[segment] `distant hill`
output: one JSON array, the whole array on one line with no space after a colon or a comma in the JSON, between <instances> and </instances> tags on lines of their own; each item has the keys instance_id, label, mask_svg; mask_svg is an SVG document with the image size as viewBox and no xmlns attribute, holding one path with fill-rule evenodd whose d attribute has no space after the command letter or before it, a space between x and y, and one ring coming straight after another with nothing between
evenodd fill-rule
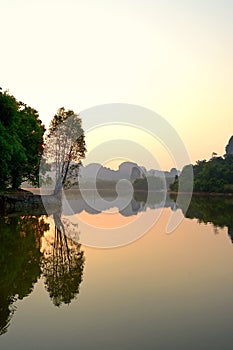
<instances>
[{"instance_id":1,"label":"distant hill","mask_svg":"<svg viewBox=\"0 0 233 350\"><path fill-rule=\"evenodd\" d=\"M149 177L170 178L175 179L175 175L179 175L180 172L174 168L169 171L163 171L152 169L148 170L144 167L138 165L138 164L131 162L124 162L119 165L118 170L113 170L109 168L105 167L98 163L92 163L85 166L80 166L79 177L81 181L86 180L97 180L118 181L124 179L134 182L137 179L141 179L145 177Z\"/></svg>"},{"instance_id":2,"label":"distant hill","mask_svg":"<svg viewBox=\"0 0 233 350\"><path fill-rule=\"evenodd\" d=\"M180 173L177 169L173 168L169 171L164 171L152 169L148 170L144 167L137 164L133 162L124 162L119 165L118 170L114 170L97 163L92 163L85 166L80 165L78 179L74 177L73 186L71 187L78 187L78 182L80 187L87 189L92 189L96 187L99 189L107 189L116 190L116 183L121 180L125 180L129 181L133 184L137 180L141 180L141 183L139 185L140 189L147 189L147 182L152 183L155 190L164 189L164 182L169 185L175 181L175 179ZM44 186L49 189L54 187L55 183L56 174L55 173L55 166L51 165L50 171L47 171L44 177L47 179L44 183ZM27 183L23 183L23 187L28 187ZM157 185L162 183L163 185Z\"/></svg>"}]
</instances>

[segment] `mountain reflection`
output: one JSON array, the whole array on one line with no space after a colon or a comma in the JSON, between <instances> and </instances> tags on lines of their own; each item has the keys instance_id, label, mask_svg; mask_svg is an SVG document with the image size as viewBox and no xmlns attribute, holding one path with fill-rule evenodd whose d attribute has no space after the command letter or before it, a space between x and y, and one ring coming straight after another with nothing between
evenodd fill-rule
<instances>
[{"instance_id":1,"label":"mountain reflection","mask_svg":"<svg viewBox=\"0 0 233 350\"><path fill-rule=\"evenodd\" d=\"M84 256L80 245L67 238L59 228L55 228L54 235L50 237L50 249L42 249L42 244L45 234L50 231L50 225L48 224L45 216L14 216L0 217L0 262L1 266L0 275L0 335L6 333L8 329L10 321L16 309L15 302L22 299L30 294L39 278L43 275L46 288L55 306L60 306L62 303L67 304L79 293L79 284L81 283L84 264Z\"/></svg>"},{"instance_id":2,"label":"mountain reflection","mask_svg":"<svg viewBox=\"0 0 233 350\"><path fill-rule=\"evenodd\" d=\"M118 196L113 194L106 191L92 191L84 192L84 198L80 193L75 191L71 192L67 191L66 193L66 200L63 206L63 214L68 215L77 214L83 212L83 211L93 215L98 214L104 211L108 210L113 207L117 207L119 213L123 216L127 216L136 215L140 212L143 212L149 209L158 209L162 207L167 207L173 210L177 207L173 199L171 199L167 193L163 191L157 192L135 191L130 201L128 203L128 197L124 193Z\"/></svg>"},{"instance_id":3,"label":"mountain reflection","mask_svg":"<svg viewBox=\"0 0 233 350\"><path fill-rule=\"evenodd\" d=\"M116 199L113 195L109 195L105 193L99 193L99 197L94 195L93 193L88 196L88 201L85 201L80 195L68 196L69 206L64 208L64 214L68 215L82 212L83 211L94 215L106 210L110 209L113 205L117 207L120 214L124 216L129 216L136 215L149 209L154 210L161 208L169 208L174 211L180 209L181 209L186 218L197 219L199 223L212 223L215 228L219 228L228 227L228 232L233 244L233 197L229 196L203 196L193 195L187 212L183 209L186 208L186 194L180 195L178 200L176 200L176 196L163 191L157 192L135 191L130 202L124 208L124 196L120 196ZM100 199L106 199L103 201Z\"/></svg>"}]
</instances>

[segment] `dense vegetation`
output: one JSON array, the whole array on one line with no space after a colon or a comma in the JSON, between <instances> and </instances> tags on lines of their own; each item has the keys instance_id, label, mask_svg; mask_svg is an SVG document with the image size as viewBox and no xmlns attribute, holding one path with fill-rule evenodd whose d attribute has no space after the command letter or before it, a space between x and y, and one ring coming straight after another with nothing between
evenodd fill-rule
<instances>
[{"instance_id":1,"label":"dense vegetation","mask_svg":"<svg viewBox=\"0 0 233 350\"><path fill-rule=\"evenodd\" d=\"M193 188L194 192L200 192L229 193L233 193L233 136L226 147L226 154L222 157L218 157L213 153L212 158L208 161L205 160L199 161L194 166L190 165L184 167L181 173L179 178L169 187L173 192L178 190L179 181L184 184L188 183L189 179L186 175L188 167L192 166L194 175L194 186Z\"/></svg>"},{"instance_id":2,"label":"dense vegetation","mask_svg":"<svg viewBox=\"0 0 233 350\"><path fill-rule=\"evenodd\" d=\"M137 179L133 182L133 186L134 190L138 191L148 191L149 189L152 190L157 191L164 190L166 189L166 185L164 179L159 177L151 176L150 177L146 177Z\"/></svg>"},{"instance_id":3,"label":"dense vegetation","mask_svg":"<svg viewBox=\"0 0 233 350\"><path fill-rule=\"evenodd\" d=\"M16 100L15 97L6 92L2 92L0 88L0 161L0 190L4 190L10 187L17 189L21 184L25 180L34 185L38 185L39 175L39 168L40 160L43 149L43 136L45 129L40 119L37 111L23 103Z\"/></svg>"},{"instance_id":4,"label":"dense vegetation","mask_svg":"<svg viewBox=\"0 0 233 350\"><path fill-rule=\"evenodd\" d=\"M66 111L64 108L60 108L52 120L50 126L46 142L46 146L47 155L44 151L45 146L43 137L45 129L36 110L28 106L24 103L17 101L15 97L6 92L2 92L0 88L0 151L1 155L0 162L0 192L9 188L18 189L24 180L35 186L39 186L39 174L40 164L43 164L43 171L46 172L49 168L46 163L48 159L52 160L56 166L56 187L63 186L68 186L77 178L79 165L84 157L86 152L84 134L81 124L81 118L71 110ZM44 152L45 157L41 158Z\"/></svg>"}]
</instances>

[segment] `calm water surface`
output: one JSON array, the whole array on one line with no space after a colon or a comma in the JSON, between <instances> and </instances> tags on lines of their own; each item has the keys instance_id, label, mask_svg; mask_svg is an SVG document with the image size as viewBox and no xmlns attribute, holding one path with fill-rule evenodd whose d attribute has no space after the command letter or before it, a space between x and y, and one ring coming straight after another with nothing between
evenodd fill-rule
<instances>
[{"instance_id":1,"label":"calm water surface","mask_svg":"<svg viewBox=\"0 0 233 350\"><path fill-rule=\"evenodd\" d=\"M194 198L184 220L171 235L165 234L165 227L172 210L182 210L182 200L176 209L172 200L168 200L157 223L142 237L130 244L121 247L109 249L98 249L85 246L71 240L55 228L50 217L43 216L9 214L0 218L0 313L0 348L4 350L21 349L88 349L193 349L229 350L233 348L233 246L232 242L233 222L233 200L217 198ZM121 224L129 222L138 215L155 215L160 207L156 201L145 208L143 199L137 198L131 207L124 212L117 212L116 221ZM104 221L107 229L116 224L112 219L108 221L106 209L98 213L83 208L75 214L94 225L102 225Z\"/></svg>"}]
</instances>

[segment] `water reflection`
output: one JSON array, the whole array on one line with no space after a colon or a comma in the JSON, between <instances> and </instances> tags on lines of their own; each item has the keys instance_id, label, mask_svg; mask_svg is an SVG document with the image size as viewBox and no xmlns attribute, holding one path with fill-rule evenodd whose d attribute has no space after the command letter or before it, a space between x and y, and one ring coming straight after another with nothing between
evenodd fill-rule
<instances>
[{"instance_id":1,"label":"water reflection","mask_svg":"<svg viewBox=\"0 0 233 350\"><path fill-rule=\"evenodd\" d=\"M193 196L189 207L186 213L184 213L186 218L194 219L198 219L198 223L205 223L203 224L212 223L215 229L227 227L229 237L233 244L233 197L209 196ZM177 204L183 211L183 207L182 196Z\"/></svg>"},{"instance_id":2,"label":"water reflection","mask_svg":"<svg viewBox=\"0 0 233 350\"><path fill-rule=\"evenodd\" d=\"M82 279L85 260L81 245L66 235L67 228L59 213L53 215L55 227L51 227L46 216L42 215L19 216L11 215L0 217L0 262L1 266L0 273L0 335L6 333L11 319L15 311L15 302L29 295L39 278L43 277L46 289L54 305L59 307L63 304L68 304L77 297ZM201 197L193 196L189 209L185 214L185 218L198 219L198 223L211 223L216 227L227 227L229 236L233 244L233 198L211 197ZM150 196L142 192L134 193L133 199L125 209L120 211L123 216L135 215L148 209L155 210L162 206L175 210L183 210L182 196L177 204L174 198L167 195L164 202L164 193L157 193ZM76 204L74 199L72 203L74 208L79 212L86 211L92 214L99 214L90 211L81 198ZM77 233L78 227L71 227Z\"/></svg>"},{"instance_id":3,"label":"water reflection","mask_svg":"<svg viewBox=\"0 0 233 350\"><path fill-rule=\"evenodd\" d=\"M173 210L176 209L176 203L165 191L155 192L138 191L133 193L132 199L128 202L128 197L124 195L124 193L116 197L113 193L106 191L99 191L98 196L95 191L90 191L84 192L85 197L82 196L79 191L65 191L65 197L68 202L64 201L63 212L64 215L78 214L84 211L86 213L95 215L108 210L114 207L118 208L118 212L123 216L128 216L137 215L138 213L147 211L149 209L157 209L165 207L170 208Z\"/></svg>"},{"instance_id":4,"label":"water reflection","mask_svg":"<svg viewBox=\"0 0 233 350\"><path fill-rule=\"evenodd\" d=\"M40 239L44 233L49 229L49 225L45 221L43 217L28 216L30 217L0 217L0 261L1 265L0 274L0 335L6 332L11 318L15 310L13 303L18 299L22 299L30 294L34 286L41 274L40 263L41 258L40 245Z\"/></svg>"},{"instance_id":5,"label":"water reflection","mask_svg":"<svg viewBox=\"0 0 233 350\"><path fill-rule=\"evenodd\" d=\"M63 303L68 304L79 293L79 284L81 283L84 263L84 256L80 245L67 238L64 233L59 228L55 228L53 237L50 233L50 245L42 246L43 239L46 232L50 232L50 226L45 216L16 216L0 217L0 262L1 266L0 273L0 335L6 333L8 329L10 321L16 309L14 304L18 300L22 299L31 293L35 284L42 275L44 277L45 285L55 306L59 306Z\"/></svg>"},{"instance_id":6,"label":"water reflection","mask_svg":"<svg viewBox=\"0 0 233 350\"><path fill-rule=\"evenodd\" d=\"M68 238L65 233L65 228L58 215L54 214L54 220L56 224L54 231L54 238L52 241L46 240L47 244L43 251L41 262L42 273L45 279L45 286L55 306L59 306L63 303L68 304L76 297L79 292L79 286L82 280L84 264L84 253L81 249L81 245Z\"/></svg>"},{"instance_id":7,"label":"water reflection","mask_svg":"<svg viewBox=\"0 0 233 350\"><path fill-rule=\"evenodd\" d=\"M222 228L226 227L232 243L233 243L233 218L232 214L233 210L233 196L203 196L193 195L193 196L188 209L186 212L186 206L187 200L185 194L179 196L179 200L173 195L166 192L153 192L135 191L131 200L128 204L124 206L125 200L124 195L116 196L110 193L106 192L99 193L99 197L95 195L95 193L90 191L86 197L88 201L83 198L80 193L76 194L74 190L72 193L67 192L66 197L68 200L69 205L63 207L63 214L68 216L70 215L85 212L92 215L96 215L106 211L112 208L112 202L117 207L118 213L125 217L135 216L148 210L155 210L163 208L168 208L173 211L181 210L186 218L193 219L198 219L198 223L212 223L214 227L214 231L216 234L218 228Z\"/></svg>"}]
</instances>

